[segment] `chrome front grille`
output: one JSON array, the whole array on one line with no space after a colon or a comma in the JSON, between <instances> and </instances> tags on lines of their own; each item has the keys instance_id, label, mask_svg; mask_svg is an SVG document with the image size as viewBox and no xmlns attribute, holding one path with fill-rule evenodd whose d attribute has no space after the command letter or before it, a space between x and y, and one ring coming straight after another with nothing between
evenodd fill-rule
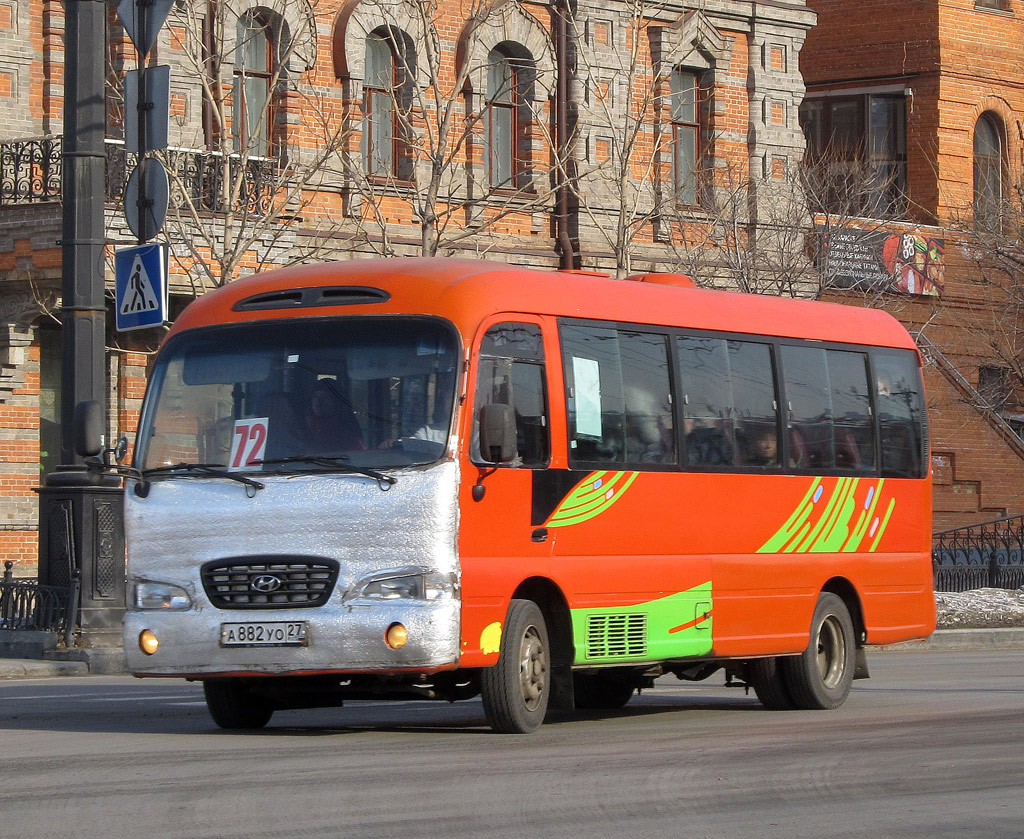
<instances>
[{"instance_id":1,"label":"chrome front grille","mask_svg":"<svg viewBox=\"0 0 1024 839\"><path fill-rule=\"evenodd\" d=\"M316 558L268 556L236 558L206 563L201 569L201 577L205 592L214 606L225 609L269 609L318 607L327 602L335 586L339 570L338 563L332 560Z\"/></svg>"}]
</instances>

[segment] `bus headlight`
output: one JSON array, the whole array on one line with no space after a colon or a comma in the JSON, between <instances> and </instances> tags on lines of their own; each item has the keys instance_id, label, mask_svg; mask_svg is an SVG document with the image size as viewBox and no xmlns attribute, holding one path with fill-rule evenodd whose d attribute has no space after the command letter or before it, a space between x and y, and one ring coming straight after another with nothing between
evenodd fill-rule
<instances>
[{"instance_id":1,"label":"bus headlight","mask_svg":"<svg viewBox=\"0 0 1024 839\"><path fill-rule=\"evenodd\" d=\"M411 567L407 567L378 572L363 578L357 582L346 596L345 600L361 599L378 600L399 600L412 599L433 601L455 597L457 587L455 575Z\"/></svg>"},{"instance_id":2,"label":"bus headlight","mask_svg":"<svg viewBox=\"0 0 1024 839\"><path fill-rule=\"evenodd\" d=\"M141 610L188 610L192 605L190 596L184 588L172 584L149 581L135 582L134 591L134 608Z\"/></svg>"}]
</instances>

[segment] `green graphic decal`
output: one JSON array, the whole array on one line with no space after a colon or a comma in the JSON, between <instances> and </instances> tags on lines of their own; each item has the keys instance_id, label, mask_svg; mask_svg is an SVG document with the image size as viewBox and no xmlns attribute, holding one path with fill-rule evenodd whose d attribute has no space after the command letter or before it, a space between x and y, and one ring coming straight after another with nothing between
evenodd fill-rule
<instances>
[{"instance_id":1,"label":"green graphic decal","mask_svg":"<svg viewBox=\"0 0 1024 839\"><path fill-rule=\"evenodd\" d=\"M712 585L710 581L692 589L652 601L625 607L572 609L572 619L576 664L604 664L708 655L712 646Z\"/></svg>"},{"instance_id":2,"label":"green graphic decal","mask_svg":"<svg viewBox=\"0 0 1024 839\"><path fill-rule=\"evenodd\" d=\"M590 474L574 488L560 503L545 523L546 527L559 527L575 525L591 519L603 513L622 496L639 474L635 472L617 472L599 471Z\"/></svg>"},{"instance_id":3,"label":"green graphic decal","mask_svg":"<svg viewBox=\"0 0 1024 839\"><path fill-rule=\"evenodd\" d=\"M846 477L833 479L815 479L794 512L778 531L757 550L764 553L847 552L862 550L875 551L889 521L895 506L895 499L887 499L884 515L880 517L878 511L885 479L872 480ZM861 547L866 538L872 540L868 548Z\"/></svg>"}]
</instances>

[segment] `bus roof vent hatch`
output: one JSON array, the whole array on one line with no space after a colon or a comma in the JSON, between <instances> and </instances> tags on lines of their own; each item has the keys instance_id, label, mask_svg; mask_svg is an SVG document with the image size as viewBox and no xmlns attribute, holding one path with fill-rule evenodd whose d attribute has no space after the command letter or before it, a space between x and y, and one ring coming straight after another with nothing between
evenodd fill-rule
<instances>
[{"instance_id":1,"label":"bus roof vent hatch","mask_svg":"<svg viewBox=\"0 0 1024 839\"><path fill-rule=\"evenodd\" d=\"M688 275L676 273L644 273L632 275L626 278L628 280L653 284L672 286L676 287L693 288L697 286L694 280Z\"/></svg>"},{"instance_id":2,"label":"bus roof vent hatch","mask_svg":"<svg viewBox=\"0 0 1024 839\"><path fill-rule=\"evenodd\" d=\"M347 305L362 305L387 302L391 295L383 289L359 286L339 286L337 287L317 287L280 290L265 292L247 297L235 302L232 311L250 311L305 308Z\"/></svg>"}]
</instances>

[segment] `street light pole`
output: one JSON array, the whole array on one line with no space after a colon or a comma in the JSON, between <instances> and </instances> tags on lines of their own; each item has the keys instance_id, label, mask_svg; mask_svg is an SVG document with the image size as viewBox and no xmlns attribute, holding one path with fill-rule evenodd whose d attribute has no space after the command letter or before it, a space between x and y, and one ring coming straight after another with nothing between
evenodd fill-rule
<instances>
[{"instance_id":1,"label":"street light pole","mask_svg":"<svg viewBox=\"0 0 1024 839\"><path fill-rule=\"evenodd\" d=\"M61 468L83 462L75 452L73 420L77 404L93 399L106 406L104 268L105 125L106 119L104 93L106 6L104 0L66 0L64 135L62 163L63 191L62 258L62 341Z\"/></svg>"},{"instance_id":2,"label":"street light pole","mask_svg":"<svg viewBox=\"0 0 1024 839\"><path fill-rule=\"evenodd\" d=\"M105 0L65 0L65 91L62 169L62 268L61 465L46 477L40 495L39 562L41 583L74 589L70 581L81 575L80 626L114 636L124 605L124 553L122 492L117 479L104 479L88 471L75 447L75 417L78 404L95 400L105 415L106 397L104 267L105 138L106 116L104 92L106 9Z\"/></svg>"}]
</instances>

